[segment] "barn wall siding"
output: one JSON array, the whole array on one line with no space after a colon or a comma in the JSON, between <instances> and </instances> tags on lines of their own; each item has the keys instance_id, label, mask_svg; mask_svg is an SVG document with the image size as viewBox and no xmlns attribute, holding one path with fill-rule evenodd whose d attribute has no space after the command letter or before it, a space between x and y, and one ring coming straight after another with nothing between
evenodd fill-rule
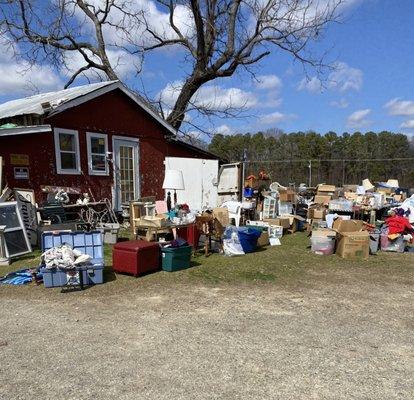
<instances>
[{"instance_id":1,"label":"barn wall siding","mask_svg":"<svg viewBox=\"0 0 414 400\"><path fill-rule=\"evenodd\" d=\"M104 133L108 135L108 151L112 152L112 139L113 135L138 138L140 142L139 149L140 192L142 196L154 195L158 198L163 198L162 184L164 175L164 157L169 156L205 158L205 155L166 140L167 130L143 111L139 109L135 103L119 91L114 91L50 117L45 121L53 127L77 130L79 134L80 160L82 175L61 175L56 173L56 166L53 133L39 133L27 135L4 137L0 137L0 155L4 156L6 164L6 180L11 187L30 187L35 189L37 199L44 200L46 196L40 190L40 185L67 186L79 188L83 192L91 192L96 200L104 198L112 199L113 169L110 163L110 176L94 176L88 174L88 166L86 132ZM13 168L10 164L10 154L28 154L30 161L30 181L15 180L13 174Z\"/></svg>"}]
</instances>

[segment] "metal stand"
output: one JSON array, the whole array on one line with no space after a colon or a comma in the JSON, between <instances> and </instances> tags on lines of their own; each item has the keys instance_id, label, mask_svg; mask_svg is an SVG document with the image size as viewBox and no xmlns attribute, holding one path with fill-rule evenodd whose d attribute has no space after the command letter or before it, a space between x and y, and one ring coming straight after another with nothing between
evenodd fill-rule
<instances>
[{"instance_id":1,"label":"metal stand","mask_svg":"<svg viewBox=\"0 0 414 400\"><path fill-rule=\"evenodd\" d=\"M6 266L10 264L10 260L6 255L5 241L4 236L4 232L6 228L7 227L3 225L1 226L0 227L0 266Z\"/></svg>"}]
</instances>

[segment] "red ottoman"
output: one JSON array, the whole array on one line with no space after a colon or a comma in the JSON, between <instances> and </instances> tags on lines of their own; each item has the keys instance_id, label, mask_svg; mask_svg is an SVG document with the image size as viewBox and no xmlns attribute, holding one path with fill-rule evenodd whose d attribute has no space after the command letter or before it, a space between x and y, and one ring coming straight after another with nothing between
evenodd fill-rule
<instances>
[{"instance_id":1,"label":"red ottoman","mask_svg":"<svg viewBox=\"0 0 414 400\"><path fill-rule=\"evenodd\" d=\"M135 276L138 276L144 273L158 270L160 267L160 248L158 243L144 241L142 240L138 240L134 241L129 241L117 243L113 248L112 258L113 260L113 268L115 272L131 274Z\"/></svg>"}]
</instances>

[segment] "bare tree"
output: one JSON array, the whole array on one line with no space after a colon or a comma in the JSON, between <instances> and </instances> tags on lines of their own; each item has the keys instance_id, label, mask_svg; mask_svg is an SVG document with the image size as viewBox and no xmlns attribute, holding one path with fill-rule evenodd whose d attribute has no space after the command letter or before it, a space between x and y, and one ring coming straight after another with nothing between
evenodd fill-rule
<instances>
[{"instance_id":1,"label":"bare tree","mask_svg":"<svg viewBox=\"0 0 414 400\"><path fill-rule=\"evenodd\" d=\"M151 23L144 18L147 30L155 43L145 47L146 51L168 46L180 46L185 50L188 62L192 62L192 70L183 84L173 107L167 119L177 130L181 125L194 95L204 84L215 79L232 76L240 67L250 71L250 67L269 55L273 46L292 55L294 59L317 68L323 66L323 59L309 52L309 44L318 38L327 24L336 20L342 1L338 0L210 0L190 0L184 2L191 12L193 28L183 32L175 22L175 12L177 5L183 3L175 0L156 0L159 5L169 13L169 23L176 34L174 38L164 36L152 29Z\"/></svg>"},{"instance_id":2,"label":"bare tree","mask_svg":"<svg viewBox=\"0 0 414 400\"><path fill-rule=\"evenodd\" d=\"M218 112L228 116L237 116L239 111L230 104L222 107L197 101L197 92L207 83L219 78L230 77L238 70L244 69L252 73L252 66L256 65L274 49L289 53L294 59L317 68L323 66L323 56L312 54L309 44L318 39L326 25L338 19L341 4L347 0L124 0L56 0L48 2L31 0L0 0L2 15L2 32L11 42L19 44L20 56L35 63L42 57L58 67L68 64L68 54L81 55L81 61L76 69L72 71L66 86L70 85L78 76L95 71L103 79L119 79L115 60L111 58L109 49L118 48L126 54L142 57L147 52L170 46L177 46L184 50L184 62L192 68L180 87L166 120L178 130L181 126L188 112L194 110L208 117ZM154 8L163 21L154 19Z\"/></svg>"},{"instance_id":3,"label":"bare tree","mask_svg":"<svg viewBox=\"0 0 414 400\"><path fill-rule=\"evenodd\" d=\"M34 64L40 61L47 61L59 69L65 67L70 73L65 87L70 86L79 75L84 75L88 72L104 79L114 80L119 78L116 69L118 59L110 59L108 48L120 48L118 44L104 36L104 30L115 29L123 31L124 27L119 20L119 25L114 26L110 16L117 12L123 14L123 8L128 8L131 2L120 0L104 0L100 1L84 0L64 0L50 1L22 0L1 1L1 29L3 44L7 42L15 51L16 57L20 57ZM77 55L79 60L74 62Z\"/></svg>"}]
</instances>

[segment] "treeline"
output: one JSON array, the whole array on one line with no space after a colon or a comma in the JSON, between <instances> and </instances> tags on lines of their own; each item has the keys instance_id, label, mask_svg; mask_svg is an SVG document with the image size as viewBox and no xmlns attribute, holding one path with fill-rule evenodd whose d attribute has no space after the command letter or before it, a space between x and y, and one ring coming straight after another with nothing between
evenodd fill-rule
<instances>
[{"instance_id":1,"label":"treeline","mask_svg":"<svg viewBox=\"0 0 414 400\"><path fill-rule=\"evenodd\" d=\"M251 134L222 135L218 134L213 137L208 149L212 152L229 161L242 161L245 149L247 154L247 173L257 174L261 170L265 170L273 180L286 184L293 183L309 183L309 160L313 160L311 164L312 180L313 185L322 182L332 183L336 185L360 183L363 179L368 177L372 181L383 181L391 178L399 180L401 186L414 187L414 160L394 160L404 158L414 158L414 153L412 145L406 135L384 131L379 133L369 132L364 134L357 132L352 134L346 133L339 135L334 132L329 132L324 135L313 132L298 132L287 134L280 131L273 130ZM385 159L380 161L374 159Z\"/></svg>"}]
</instances>

